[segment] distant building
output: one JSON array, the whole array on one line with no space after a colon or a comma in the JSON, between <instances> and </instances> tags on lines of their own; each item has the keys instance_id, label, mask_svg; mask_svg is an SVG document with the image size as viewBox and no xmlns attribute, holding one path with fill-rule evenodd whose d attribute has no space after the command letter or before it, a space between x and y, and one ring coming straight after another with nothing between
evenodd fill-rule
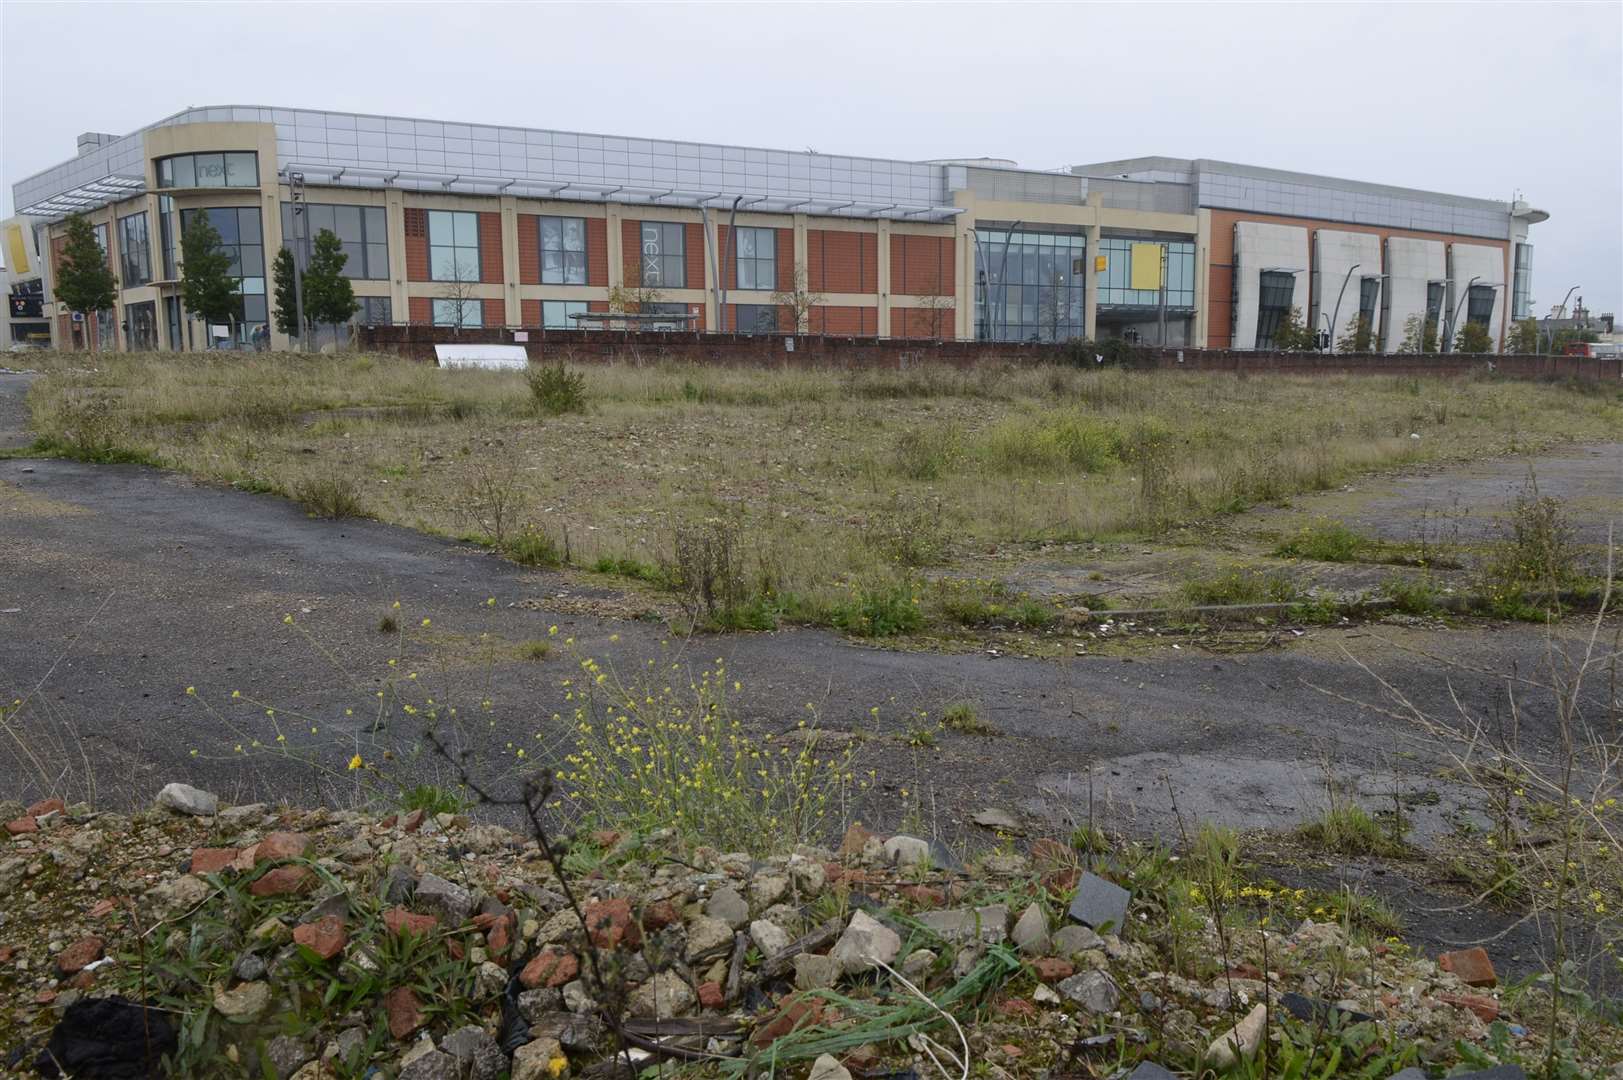
<instances>
[{"instance_id":1,"label":"distant building","mask_svg":"<svg viewBox=\"0 0 1623 1080\"><path fill-rule=\"evenodd\" d=\"M41 256L43 238L48 223L42 218L14 217L0 222L0 253L4 260L3 277L7 299L4 334L0 339L0 350L19 345L50 346L52 342L51 327L46 312L49 301L45 280L45 261Z\"/></svg>"},{"instance_id":2,"label":"distant building","mask_svg":"<svg viewBox=\"0 0 1623 1080\"><path fill-rule=\"evenodd\" d=\"M48 261L55 265L65 214L84 212L98 228L122 284L117 309L81 322L46 302L56 341L111 348L250 346L270 318L269 266L276 248L296 245L295 193L308 205L309 233L329 227L342 241L364 321L562 328L607 309L617 287L645 289L643 314L668 315L671 328L1000 340L1125 336L1147 343L1265 349L1291 310L1337 339L1366 318L1377 348L1395 352L1412 315L1448 327L1477 321L1501 342L1507 319L1530 314L1532 252L1527 229L1547 214L1515 204L1211 161L1148 157L1036 172L993 158L910 161L257 106L191 108L126 136L81 135L78 156L13 186L19 213L49 220ZM228 328L203 327L182 305L177 282L181 228L195 214L208 214L233 256L243 295L241 318Z\"/></svg>"}]
</instances>

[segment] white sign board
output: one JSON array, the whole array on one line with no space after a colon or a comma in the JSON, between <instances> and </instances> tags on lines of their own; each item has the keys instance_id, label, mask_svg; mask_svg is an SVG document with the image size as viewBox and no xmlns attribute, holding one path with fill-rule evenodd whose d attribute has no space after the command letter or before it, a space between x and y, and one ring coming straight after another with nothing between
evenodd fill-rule
<instances>
[{"instance_id":1,"label":"white sign board","mask_svg":"<svg viewBox=\"0 0 1623 1080\"><path fill-rule=\"evenodd\" d=\"M490 370L521 370L527 367L527 355L524 347L516 345L484 344L436 344L435 349L438 366L442 368L470 368Z\"/></svg>"},{"instance_id":2,"label":"white sign board","mask_svg":"<svg viewBox=\"0 0 1623 1080\"><path fill-rule=\"evenodd\" d=\"M223 324L210 324L209 329L211 337L215 339L226 339L231 337L231 329L229 325Z\"/></svg>"},{"instance_id":3,"label":"white sign board","mask_svg":"<svg viewBox=\"0 0 1623 1080\"><path fill-rule=\"evenodd\" d=\"M513 340L516 342L527 342L529 339L529 335L527 331L513 331Z\"/></svg>"}]
</instances>

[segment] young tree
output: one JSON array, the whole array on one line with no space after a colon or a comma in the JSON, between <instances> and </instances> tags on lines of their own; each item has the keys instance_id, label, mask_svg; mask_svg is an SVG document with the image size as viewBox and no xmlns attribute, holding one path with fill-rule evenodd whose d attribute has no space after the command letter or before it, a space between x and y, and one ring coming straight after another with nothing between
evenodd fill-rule
<instances>
[{"instance_id":1,"label":"young tree","mask_svg":"<svg viewBox=\"0 0 1623 1080\"><path fill-rule=\"evenodd\" d=\"M1372 350L1374 334L1370 319L1360 314L1347 324L1347 328L1336 344L1337 351L1345 353L1366 353Z\"/></svg>"},{"instance_id":2,"label":"young tree","mask_svg":"<svg viewBox=\"0 0 1623 1080\"><path fill-rule=\"evenodd\" d=\"M1537 320L1530 317L1514 323L1512 331L1507 337L1505 348L1507 353L1528 355L1538 353L1540 336Z\"/></svg>"},{"instance_id":3,"label":"young tree","mask_svg":"<svg viewBox=\"0 0 1623 1080\"><path fill-rule=\"evenodd\" d=\"M274 321L276 328L281 332L292 337L300 337L302 328L297 325L298 298L295 284L296 264L291 249L281 248L273 261L273 275L275 304Z\"/></svg>"},{"instance_id":4,"label":"young tree","mask_svg":"<svg viewBox=\"0 0 1623 1080\"><path fill-rule=\"evenodd\" d=\"M1490 334L1486 325L1472 321L1467 321L1457 334L1454 345L1454 352L1469 354L1482 354L1492 352L1493 348Z\"/></svg>"},{"instance_id":5,"label":"young tree","mask_svg":"<svg viewBox=\"0 0 1623 1080\"><path fill-rule=\"evenodd\" d=\"M53 284L55 297L72 311L88 317L99 311L113 307L116 297L117 281L108 265L107 255L96 240L93 228L82 215L74 214L66 220L66 239Z\"/></svg>"},{"instance_id":6,"label":"young tree","mask_svg":"<svg viewBox=\"0 0 1623 1080\"><path fill-rule=\"evenodd\" d=\"M327 323L336 327L349 321L360 307L354 295L352 284L341 272L349 257L342 249L342 243L333 231L322 228L315 237L309 264L304 275L304 299L307 319L312 325Z\"/></svg>"},{"instance_id":7,"label":"young tree","mask_svg":"<svg viewBox=\"0 0 1623 1080\"><path fill-rule=\"evenodd\" d=\"M826 302L826 297L811 290L805 268L796 266L789 287L772 293L772 303L785 312L791 321L790 333L806 333L810 331L810 315L814 308L821 306Z\"/></svg>"},{"instance_id":8,"label":"young tree","mask_svg":"<svg viewBox=\"0 0 1623 1080\"><path fill-rule=\"evenodd\" d=\"M1310 351L1316 346L1315 333L1303 323L1301 309L1293 307L1281 320L1274 334L1273 348L1279 351Z\"/></svg>"},{"instance_id":9,"label":"young tree","mask_svg":"<svg viewBox=\"0 0 1623 1080\"><path fill-rule=\"evenodd\" d=\"M642 313L650 305L661 303L664 294L659 288L644 284L641 263L636 259L628 259L625 264L622 284L611 287L608 299L610 311L618 313Z\"/></svg>"},{"instance_id":10,"label":"young tree","mask_svg":"<svg viewBox=\"0 0 1623 1080\"><path fill-rule=\"evenodd\" d=\"M1422 320L1422 316L1418 313L1409 315L1404 323L1404 334L1398 351L1402 353L1436 353L1438 330L1436 321L1431 319Z\"/></svg>"},{"instance_id":11,"label":"young tree","mask_svg":"<svg viewBox=\"0 0 1623 1080\"><path fill-rule=\"evenodd\" d=\"M209 324L225 323L234 327L240 316L242 305L239 281L230 274L232 257L222 246L220 235L204 212L195 214L182 232L182 255L181 280L182 296L187 309Z\"/></svg>"}]
</instances>

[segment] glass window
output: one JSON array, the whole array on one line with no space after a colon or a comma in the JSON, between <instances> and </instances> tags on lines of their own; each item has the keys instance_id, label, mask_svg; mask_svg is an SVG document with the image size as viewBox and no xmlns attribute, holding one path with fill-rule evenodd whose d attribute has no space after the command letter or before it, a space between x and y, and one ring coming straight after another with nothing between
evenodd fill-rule
<instances>
[{"instance_id":1,"label":"glass window","mask_svg":"<svg viewBox=\"0 0 1623 1080\"><path fill-rule=\"evenodd\" d=\"M1367 322L1370 327L1375 326L1375 311L1379 300L1380 290L1380 279L1375 277L1363 277L1361 281L1359 307L1359 316Z\"/></svg>"},{"instance_id":2,"label":"glass window","mask_svg":"<svg viewBox=\"0 0 1623 1080\"><path fill-rule=\"evenodd\" d=\"M1494 286L1474 285L1469 288L1467 298L1467 321L1484 326L1489 325L1494 307L1496 291Z\"/></svg>"},{"instance_id":3,"label":"glass window","mask_svg":"<svg viewBox=\"0 0 1623 1080\"><path fill-rule=\"evenodd\" d=\"M157 324L155 303L151 301L129 305L126 309L126 331L128 348L132 351L154 351L157 347Z\"/></svg>"},{"instance_id":4,"label":"glass window","mask_svg":"<svg viewBox=\"0 0 1623 1080\"><path fill-rule=\"evenodd\" d=\"M172 196L159 195L159 215L164 280L174 280L176 276L176 248L178 241L178 231L175 220L175 206Z\"/></svg>"},{"instance_id":5,"label":"glass window","mask_svg":"<svg viewBox=\"0 0 1623 1080\"><path fill-rule=\"evenodd\" d=\"M652 289L685 287L685 230L681 223L645 222L640 223L641 251L641 286Z\"/></svg>"},{"instance_id":6,"label":"glass window","mask_svg":"<svg viewBox=\"0 0 1623 1080\"><path fill-rule=\"evenodd\" d=\"M1441 310L1444 299L1446 287L1444 282L1435 281L1427 283L1426 322L1434 327L1440 325Z\"/></svg>"},{"instance_id":7,"label":"glass window","mask_svg":"<svg viewBox=\"0 0 1623 1080\"><path fill-rule=\"evenodd\" d=\"M257 152L232 151L234 152L174 155L157 161L157 178L159 188L258 187Z\"/></svg>"},{"instance_id":8,"label":"glass window","mask_svg":"<svg viewBox=\"0 0 1623 1080\"><path fill-rule=\"evenodd\" d=\"M477 214L473 212L429 211L428 216L429 234L430 278L437 281L475 282L480 280L480 257Z\"/></svg>"},{"instance_id":9,"label":"glass window","mask_svg":"<svg viewBox=\"0 0 1623 1080\"><path fill-rule=\"evenodd\" d=\"M577 314L585 314L589 309L585 301L542 301L542 324L545 329L572 329L580 326L580 321L570 317Z\"/></svg>"},{"instance_id":10,"label":"glass window","mask_svg":"<svg viewBox=\"0 0 1623 1080\"><path fill-rule=\"evenodd\" d=\"M128 288L147 284L151 279L151 264L146 214L142 212L119 219L120 255L122 274L122 287Z\"/></svg>"},{"instance_id":11,"label":"glass window","mask_svg":"<svg viewBox=\"0 0 1623 1080\"><path fill-rule=\"evenodd\" d=\"M1533 248L1531 244L1518 243L1515 247L1512 305L1512 318L1523 319L1532 316L1531 280L1533 257Z\"/></svg>"},{"instance_id":12,"label":"glass window","mask_svg":"<svg viewBox=\"0 0 1623 1080\"><path fill-rule=\"evenodd\" d=\"M360 308L355 318L362 325L390 325L392 321L392 307L390 297L358 297Z\"/></svg>"},{"instance_id":13,"label":"glass window","mask_svg":"<svg viewBox=\"0 0 1623 1080\"><path fill-rule=\"evenodd\" d=\"M775 230L770 228L741 227L737 229L736 266L736 288L751 289L770 291L776 288Z\"/></svg>"},{"instance_id":14,"label":"glass window","mask_svg":"<svg viewBox=\"0 0 1623 1080\"><path fill-rule=\"evenodd\" d=\"M197 214L205 214L221 237L222 247L233 258L229 272L238 279L238 290L242 300L241 318L238 325L238 345L252 344L255 334L267 323L266 270L259 209L255 207L217 207L215 208L182 210L180 216L181 231L185 230Z\"/></svg>"},{"instance_id":15,"label":"glass window","mask_svg":"<svg viewBox=\"0 0 1623 1080\"><path fill-rule=\"evenodd\" d=\"M385 280L388 276L387 240L384 208L306 203L308 237L312 242L323 228L335 233L348 257L342 275L354 280ZM283 246L296 252L297 237L291 203L284 202L281 209Z\"/></svg>"},{"instance_id":16,"label":"glass window","mask_svg":"<svg viewBox=\"0 0 1623 1080\"><path fill-rule=\"evenodd\" d=\"M1148 243L1166 247L1165 279L1167 308L1193 310L1195 266L1194 243L1178 241L1165 242L1148 238L1108 237L1101 239L1099 253L1107 258L1107 268L1100 277L1098 288L1098 303L1102 309L1125 308L1160 308L1160 289L1131 289L1134 245Z\"/></svg>"},{"instance_id":17,"label":"glass window","mask_svg":"<svg viewBox=\"0 0 1623 1080\"><path fill-rule=\"evenodd\" d=\"M560 284L587 285L587 255L585 233L585 219L578 217L545 217L540 217L541 279L543 284Z\"/></svg>"},{"instance_id":18,"label":"glass window","mask_svg":"<svg viewBox=\"0 0 1623 1080\"><path fill-rule=\"evenodd\" d=\"M1273 349L1276 331L1292 309L1295 284L1295 274L1283 271L1264 271L1260 273L1257 333L1255 347L1260 350Z\"/></svg>"},{"instance_id":19,"label":"glass window","mask_svg":"<svg viewBox=\"0 0 1623 1080\"><path fill-rule=\"evenodd\" d=\"M1079 271L1085 255L1085 239L1082 235L981 229L976 231L976 336L983 340L1031 340L1060 341L1079 337L1083 332L1083 276ZM919 327L943 321L938 311L928 311L914 316L908 325Z\"/></svg>"},{"instance_id":20,"label":"glass window","mask_svg":"<svg viewBox=\"0 0 1623 1080\"><path fill-rule=\"evenodd\" d=\"M432 320L434 325L462 328L474 328L482 326L482 301L475 299L437 299L432 300Z\"/></svg>"},{"instance_id":21,"label":"glass window","mask_svg":"<svg viewBox=\"0 0 1623 1080\"><path fill-rule=\"evenodd\" d=\"M95 224L92 228L93 236L105 256L109 250L108 241L108 226L105 224Z\"/></svg>"},{"instance_id":22,"label":"glass window","mask_svg":"<svg viewBox=\"0 0 1623 1080\"><path fill-rule=\"evenodd\" d=\"M751 305L741 304L736 306L736 331L745 334L775 334L781 332L778 307L774 305Z\"/></svg>"},{"instance_id":23,"label":"glass window","mask_svg":"<svg viewBox=\"0 0 1623 1080\"><path fill-rule=\"evenodd\" d=\"M181 304L179 298L171 296L164 298L164 306L168 335L168 348L172 351L180 351L184 349L184 344L182 334Z\"/></svg>"}]
</instances>

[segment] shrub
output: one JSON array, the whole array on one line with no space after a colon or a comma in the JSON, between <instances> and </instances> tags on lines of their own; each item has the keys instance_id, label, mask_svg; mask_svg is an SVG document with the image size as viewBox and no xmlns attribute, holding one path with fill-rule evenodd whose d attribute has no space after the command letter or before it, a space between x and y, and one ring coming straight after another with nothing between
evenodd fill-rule
<instances>
[{"instance_id":1,"label":"shrub","mask_svg":"<svg viewBox=\"0 0 1623 1080\"><path fill-rule=\"evenodd\" d=\"M522 565L539 567L554 568L564 565L567 560L567 551L549 534L528 524L524 529L509 538L500 550L510 559Z\"/></svg>"},{"instance_id":2,"label":"shrub","mask_svg":"<svg viewBox=\"0 0 1623 1080\"><path fill-rule=\"evenodd\" d=\"M586 403L584 374L571 371L560 362L553 365L529 365L525 373L534 404L538 412L549 415L558 415L585 411Z\"/></svg>"},{"instance_id":3,"label":"shrub","mask_svg":"<svg viewBox=\"0 0 1623 1080\"><path fill-rule=\"evenodd\" d=\"M822 839L844 820L847 797L855 787L852 748L820 754L815 726L803 722L788 738L756 737L747 732L729 707L728 693L737 687L721 663L689 679L626 684L588 657L580 663L587 676L572 720L573 745L554 775L568 793L566 802L583 820L637 833L674 827L683 837L724 850L750 850L768 854Z\"/></svg>"},{"instance_id":4,"label":"shrub","mask_svg":"<svg viewBox=\"0 0 1623 1080\"><path fill-rule=\"evenodd\" d=\"M883 587L854 589L850 598L835 605L831 613L831 622L838 628L859 637L887 637L914 632L921 628L924 621L915 589L908 582Z\"/></svg>"},{"instance_id":5,"label":"shrub","mask_svg":"<svg viewBox=\"0 0 1623 1080\"><path fill-rule=\"evenodd\" d=\"M1113 426L1075 412L1016 418L999 423L983 433L978 441L978 455L988 470L1001 473L1026 473L1103 472L1119 464L1120 436Z\"/></svg>"},{"instance_id":6,"label":"shrub","mask_svg":"<svg viewBox=\"0 0 1623 1080\"><path fill-rule=\"evenodd\" d=\"M1584 583L1573 527L1560 500L1539 494L1535 477L1531 476L1513 502L1499 538L1488 553L1481 568L1482 590L1495 612L1514 617L1541 618L1543 609L1559 606L1558 592Z\"/></svg>"},{"instance_id":7,"label":"shrub","mask_svg":"<svg viewBox=\"0 0 1623 1080\"><path fill-rule=\"evenodd\" d=\"M676 592L684 612L692 623L713 619L720 613L742 609L749 596L738 527L735 523L711 518L700 525L678 526L673 533L670 558L663 574Z\"/></svg>"},{"instance_id":8,"label":"shrub","mask_svg":"<svg viewBox=\"0 0 1623 1080\"><path fill-rule=\"evenodd\" d=\"M421 784L400 791L399 808L405 811L423 810L430 814L461 812L470 805L470 801L456 792L431 784Z\"/></svg>"},{"instance_id":9,"label":"shrub","mask_svg":"<svg viewBox=\"0 0 1623 1080\"><path fill-rule=\"evenodd\" d=\"M1392 600L1397 611L1412 615L1426 615L1435 613L1439 608L1438 592L1432 580L1428 577L1393 576L1387 579L1383 586L1383 592Z\"/></svg>"},{"instance_id":10,"label":"shrub","mask_svg":"<svg viewBox=\"0 0 1623 1080\"><path fill-rule=\"evenodd\" d=\"M594 572L654 583L662 583L665 579L658 566L627 556L600 556L593 565Z\"/></svg>"},{"instance_id":11,"label":"shrub","mask_svg":"<svg viewBox=\"0 0 1623 1080\"><path fill-rule=\"evenodd\" d=\"M1303 528L1295 537L1281 543L1274 552L1277 556L1327 562L1347 562L1356 560L1370 548L1370 542L1339 521L1320 519Z\"/></svg>"},{"instance_id":12,"label":"shrub","mask_svg":"<svg viewBox=\"0 0 1623 1080\"><path fill-rule=\"evenodd\" d=\"M1184 602L1192 606L1288 603L1300 598L1299 590L1289 579L1277 574L1266 574L1255 570L1233 569L1222 573L1189 579L1180 586L1179 595Z\"/></svg>"},{"instance_id":13,"label":"shrub","mask_svg":"<svg viewBox=\"0 0 1623 1080\"><path fill-rule=\"evenodd\" d=\"M352 479L337 475L301 478L296 484L294 496L310 514L320 517L337 519L362 515L358 487Z\"/></svg>"},{"instance_id":14,"label":"shrub","mask_svg":"<svg viewBox=\"0 0 1623 1080\"><path fill-rule=\"evenodd\" d=\"M949 425L924 428L916 428L906 431L898 438L893 455L893 468L900 475L909 479L921 481L938 480L952 469L958 454L958 436L956 430Z\"/></svg>"},{"instance_id":15,"label":"shrub","mask_svg":"<svg viewBox=\"0 0 1623 1080\"><path fill-rule=\"evenodd\" d=\"M1318 820L1304 824L1298 829L1298 834L1303 840L1324 851L1348 855L1393 855L1402 853L1403 845L1371 815L1355 804L1331 805Z\"/></svg>"},{"instance_id":16,"label":"shrub","mask_svg":"<svg viewBox=\"0 0 1623 1080\"><path fill-rule=\"evenodd\" d=\"M940 726L947 730L962 734L981 736L995 736L1001 733L996 728L980 717L977 706L973 702L965 700L954 702L947 706L941 714Z\"/></svg>"},{"instance_id":17,"label":"shrub","mask_svg":"<svg viewBox=\"0 0 1623 1080\"><path fill-rule=\"evenodd\" d=\"M893 496L888 508L871 516L864 529L863 536L868 544L904 567L917 568L941 561L947 546L947 539L942 527L942 506L940 498L915 498L898 493Z\"/></svg>"}]
</instances>

